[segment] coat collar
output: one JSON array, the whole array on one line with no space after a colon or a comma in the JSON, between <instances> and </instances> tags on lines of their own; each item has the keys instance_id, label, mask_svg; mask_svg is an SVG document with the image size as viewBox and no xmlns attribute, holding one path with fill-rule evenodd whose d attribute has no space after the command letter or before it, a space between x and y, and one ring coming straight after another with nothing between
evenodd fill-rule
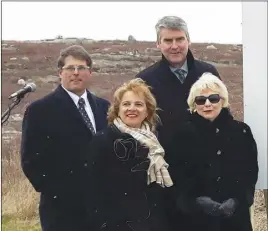
<instances>
[{"instance_id":1,"label":"coat collar","mask_svg":"<svg viewBox=\"0 0 268 231\"><path fill-rule=\"evenodd\" d=\"M193 55L190 49L188 49L188 52L186 57L187 61L188 69L189 70L193 69L195 64L194 63L195 60ZM170 65L168 61L162 53L162 61L163 65L167 66L169 68Z\"/></svg>"},{"instance_id":2,"label":"coat collar","mask_svg":"<svg viewBox=\"0 0 268 231\"><path fill-rule=\"evenodd\" d=\"M113 123L109 125L108 128L108 136L112 138L113 141L119 138L122 139L126 139L133 138L132 136L126 133L122 133Z\"/></svg>"},{"instance_id":3,"label":"coat collar","mask_svg":"<svg viewBox=\"0 0 268 231\"><path fill-rule=\"evenodd\" d=\"M124 146L125 150L131 151L132 154L136 156L136 153L138 150L139 154L138 156L147 156L149 151L149 148L143 145L130 135L131 134L121 132L114 124L112 124L108 126L107 131L107 137L109 138L109 142L112 142L114 146L114 142L117 140Z\"/></svg>"},{"instance_id":4,"label":"coat collar","mask_svg":"<svg viewBox=\"0 0 268 231\"><path fill-rule=\"evenodd\" d=\"M169 62L167 60L164 56L163 54L160 62L159 63L159 70L156 76L156 78L158 82L159 85L164 84L168 84L172 82L172 83L176 84L179 82L181 86L181 84L176 75L171 71ZM196 75L194 74L196 70L195 65L195 60L192 53L189 48L187 55L187 60L188 72L185 81L183 85L185 86L189 86L189 89L192 84L192 83L196 81Z\"/></svg>"},{"instance_id":5,"label":"coat collar","mask_svg":"<svg viewBox=\"0 0 268 231\"><path fill-rule=\"evenodd\" d=\"M223 127L230 121L233 120L233 117L230 112L229 108L222 108L221 112L220 113L217 118L213 121L212 122L204 118L197 113L196 112L192 114L191 119L191 120L194 124L200 128L205 129L213 128L211 129Z\"/></svg>"},{"instance_id":6,"label":"coat collar","mask_svg":"<svg viewBox=\"0 0 268 231\"><path fill-rule=\"evenodd\" d=\"M60 85L56 88L55 93L55 95L58 100L60 100L60 106L62 106L67 112L68 110L69 115L74 117L82 122L87 129L86 125L83 120L83 119L74 102L68 93L63 89L61 85ZM93 112L95 120L96 126L96 130L98 131L100 127L100 122L98 119L98 112L97 108L96 97L93 95L87 90L87 97Z\"/></svg>"}]
</instances>

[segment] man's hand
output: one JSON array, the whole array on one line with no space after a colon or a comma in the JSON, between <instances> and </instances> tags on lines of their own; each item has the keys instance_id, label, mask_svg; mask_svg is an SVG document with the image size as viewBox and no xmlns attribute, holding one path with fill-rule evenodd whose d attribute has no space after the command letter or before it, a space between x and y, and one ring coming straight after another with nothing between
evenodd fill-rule
<instances>
[{"instance_id":1,"label":"man's hand","mask_svg":"<svg viewBox=\"0 0 268 231\"><path fill-rule=\"evenodd\" d=\"M236 209L238 204L237 200L236 200L232 198L231 198L227 200L222 203L219 209L220 209L225 216L230 217L233 215Z\"/></svg>"},{"instance_id":2,"label":"man's hand","mask_svg":"<svg viewBox=\"0 0 268 231\"><path fill-rule=\"evenodd\" d=\"M198 206L202 211L208 215L214 216L218 216L222 213L220 209L221 204L217 202L212 200L210 197L202 196L197 198L196 197L196 202Z\"/></svg>"}]
</instances>

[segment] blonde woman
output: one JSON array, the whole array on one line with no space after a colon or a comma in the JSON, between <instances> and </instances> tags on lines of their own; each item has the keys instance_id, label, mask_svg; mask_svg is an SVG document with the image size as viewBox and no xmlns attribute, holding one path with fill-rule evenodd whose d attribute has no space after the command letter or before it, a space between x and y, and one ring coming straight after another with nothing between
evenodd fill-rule
<instances>
[{"instance_id":1,"label":"blonde woman","mask_svg":"<svg viewBox=\"0 0 268 231\"><path fill-rule=\"evenodd\" d=\"M185 216L184 221L189 222L185 230L228 231L252 231L252 226L250 220L249 208L253 204L255 187L258 176L257 147L250 128L246 123L235 120L229 111L228 92L226 87L222 81L217 77L210 73L204 73L192 86L187 100L191 114L187 123L181 123L178 127L176 135L173 137L169 155L171 159L166 159L170 164L170 171L176 189L175 198L177 205L178 212Z\"/></svg>"},{"instance_id":2,"label":"blonde woman","mask_svg":"<svg viewBox=\"0 0 268 231\"><path fill-rule=\"evenodd\" d=\"M155 99L151 93L149 88L142 79L137 78L130 81L118 88L114 94L114 99L108 112L108 128L95 136L90 144L90 150L87 157L86 166L87 171L85 180L87 187L86 191L88 216L89 222L93 226L88 230L95 231L99 230L114 231L169 231L168 224L165 219L165 211L163 210L157 194L167 187L171 187L173 183L168 171L168 163L164 160L165 152L155 136L154 131L158 118L156 111L157 107ZM154 193L148 193L151 188Z\"/></svg>"}]
</instances>

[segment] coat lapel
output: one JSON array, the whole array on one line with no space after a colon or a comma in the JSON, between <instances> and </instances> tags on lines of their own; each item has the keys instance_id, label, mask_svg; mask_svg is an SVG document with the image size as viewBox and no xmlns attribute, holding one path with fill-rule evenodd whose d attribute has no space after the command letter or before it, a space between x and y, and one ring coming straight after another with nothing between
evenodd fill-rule
<instances>
[{"instance_id":1,"label":"coat lapel","mask_svg":"<svg viewBox=\"0 0 268 231\"><path fill-rule=\"evenodd\" d=\"M70 96L69 97L68 93L60 86L59 85L55 91L55 94L56 98L60 101L59 103L59 107L63 107L62 108L66 113L66 115L73 117L74 120L79 122L77 123L80 124L85 128L91 133L89 129L87 127L77 107ZM94 113L94 117L96 118L95 115Z\"/></svg>"}]
</instances>

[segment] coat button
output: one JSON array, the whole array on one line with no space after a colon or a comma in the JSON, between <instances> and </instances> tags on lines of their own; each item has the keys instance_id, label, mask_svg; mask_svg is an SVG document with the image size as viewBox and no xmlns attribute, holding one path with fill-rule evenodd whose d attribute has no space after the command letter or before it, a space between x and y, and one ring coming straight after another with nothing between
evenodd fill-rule
<instances>
[{"instance_id":1,"label":"coat button","mask_svg":"<svg viewBox=\"0 0 268 231\"><path fill-rule=\"evenodd\" d=\"M219 133L219 129L217 127L216 129L216 133Z\"/></svg>"},{"instance_id":2,"label":"coat button","mask_svg":"<svg viewBox=\"0 0 268 231\"><path fill-rule=\"evenodd\" d=\"M54 199L58 198L56 197L58 196L53 196Z\"/></svg>"},{"instance_id":3,"label":"coat button","mask_svg":"<svg viewBox=\"0 0 268 231\"><path fill-rule=\"evenodd\" d=\"M217 179L217 181L220 181L221 177L219 176Z\"/></svg>"},{"instance_id":4,"label":"coat button","mask_svg":"<svg viewBox=\"0 0 268 231\"><path fill-rule=\"evenodd\" d=\"M217 155L221 155L221 150L218 150L217 153Z\"/></svg>"}]
</instances>

